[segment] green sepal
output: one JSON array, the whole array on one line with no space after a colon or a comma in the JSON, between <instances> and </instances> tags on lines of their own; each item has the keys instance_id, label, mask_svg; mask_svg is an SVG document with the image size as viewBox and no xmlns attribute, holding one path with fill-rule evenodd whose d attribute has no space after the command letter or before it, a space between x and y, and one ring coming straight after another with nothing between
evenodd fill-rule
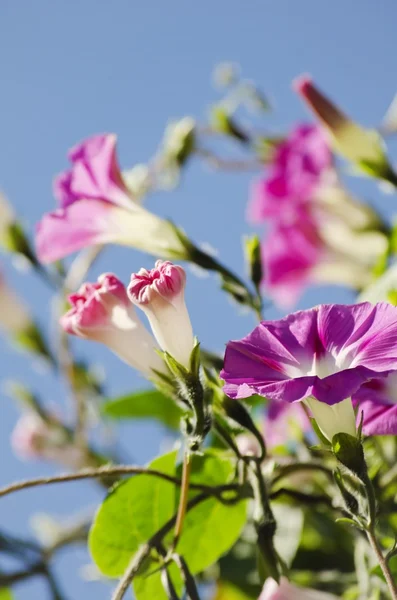
<instances>
[{"instance_id":1,"label":"green sepal","mask_svg":"<svg viewBox=\"0 0 397 600\"><path fill-rule=\"evenodd\" d=\"M316 420L312 417L310 417L310 421L313 428L316 434L324 446L328 448L329 450L331 447L331 445L329 441L324 435L318 425Z\"/></svg>"},{"instance_id":2,"label":"green sepal","mask_svg":"<svg viewBox=\"0 0 397 600\"><path fill-rule=\"evenodd\" d=\"M332 446L333 452L338 461L361 480L365 477L367 470L365 461L363 448L361 440L346 433L339 433L334 435L332 441Z\"/></svg>"},{"instance_id":3,"label":"green sepal","mask_svg":"<svg viewBox=\"0 0 397 600\"><path fill-rule=\"evenodd\" d=\"M341 473L338 468L334 473L334 478L336 485L337 485L345 503L347 509L352 515L357 515L359 510L359 500L345 487Z\"/></svg>"},{"instance_id":4,"label":"green sepal","mask_svg":"<svg viewBox=\"0 0 397 600\"><path fill-rule=\"evenodd\" d=\"M33 265L38 265L37 259L31 247L31 245L21 225L17 220L8 226L2 237L2 243L7 251L23 255Z\"/></svg>"}]
</instances>

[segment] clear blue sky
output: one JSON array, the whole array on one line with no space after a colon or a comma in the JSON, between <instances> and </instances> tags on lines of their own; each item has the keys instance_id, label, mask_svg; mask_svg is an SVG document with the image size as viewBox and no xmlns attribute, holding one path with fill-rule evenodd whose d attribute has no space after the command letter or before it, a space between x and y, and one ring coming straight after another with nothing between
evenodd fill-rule
<instances>
[{"instance_id":1,"label":"clear blue sky","mask_svg":"<svg viewBox=\"0 0 397 600\"><path fill-rule=\"evenodd\" d=\"M32 228L43 212L54 207L50 184L54 175L66 166L66 150L81 138L97 132L115 131L119 136L121 162L125 168L152 156L168 118L189 114L202 118L208 104L217 97L209 82L212 69L218 61L229 60L241 63L244 75L257 81L276 103L277 113L268 120L274 131L308 115L289 87L293 76L307 71L361 123L377 124L397 89L395 24L397 17L397 6L394 0L335 0L326 3L315 0L252 0L248 1L220 0L216 2L105 0L0 0L0 185L12 200L26 225ZM159 194L149 198L150 207L180 223L194 240L206 241L217 248L224 262L242 271L240 238L248 229L243 220L250 175L215 175L198 165L190 167L181 188L173 194ZM0 527L27 536L30 515L46 511L59 519L97 505L102 493L92 484L83 482L23 492L0 501ZM250 316L238 316L212 278L201 280L190 274L187 296L195 331L205 346L221 350L228 339L245 334L253 324ZM54 472L54 466L40 463L22 463L11 454L8 437L18 414L10 399L0 393L0 485L16 479ZM0 339L0 379L18 378L42 392L48 404L66 407L63 387L33 370L23 355L15 355L7 344ZM82 583L77 570L89 560L83 551L63 554L56 568L68 599L82 598L100 600L109 598L111 588L95 583ZM128 368L104 350L80 343L77 350L106 364L110 394L124 393L142 384ZM122 426L119 441L139 461L145 460L159 451L159 430L147 425ZM43 324L47 323L50 298L45 286L32 277L14 273L6 256L1 262L14 286L30 300L34 313ZM94 273L112 269L127 281L130 272L153 262L135 251L110 250ZM344 301L350 298L344 291L324 288L305 294L300 306L307 306L330 299ZM47 593L42 581L19 585L15 593L18 600L43 600ZM377 196L376 186L369 182L355 182L355 188L371 199ZM385 211L395 200L389 195L382 201Z\"/></svg>"}]
</instances>

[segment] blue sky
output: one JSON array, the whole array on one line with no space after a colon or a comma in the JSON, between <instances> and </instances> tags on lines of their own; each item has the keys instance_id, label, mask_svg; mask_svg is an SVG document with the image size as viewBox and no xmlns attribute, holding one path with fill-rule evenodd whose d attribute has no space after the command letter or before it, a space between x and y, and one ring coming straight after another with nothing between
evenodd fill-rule
<instances>
[{"instance_id":1,"label":"blue sky","mask_svg":"<svg viewBox=\"0 0 397 600\"><path fill-rule=\"evenodd\" d=\"M397 89L395 27L397 7L393 0L373 0L320 2L313 0L244 1L222 0L215 2L103 0L2 0L0 4L0 109L0 186L13 202L24 223L31 229L43 213L54 205L51 190L52 177L66 166L66 150L80 139L97 132L114 131L119 135L120 159L124 168L146 160L154 153L168 118L189 114L200 119L217 96L209 81L214 64L226 60L240 63L245 76L257 81L273 101L278 111L268 119L268 129L286 128L298 119L308 118L304 108L291 91L290 81L301 72L308 72L358 120L371 126L378 123ZM243 265L240 239L249 229L243 219L251 176L243 174L214 174L197 164L188 169L181 188L170 194L156 194L148 200L150 208L182 225L194 240L209 243L217 249L223 261L241 272ZM27 536L31 514L47 512L58 518L95 508L103 494L92 484L83 482L29 491L0 500L0 527ZM186 296L196 332L205 346L221 350L228 339L246 334L253 323L250 316L239 315L223 294L213 278L201 280L190 274ZM0 379L19 379L41 392L47 403L62 411L68 408L62 384L35 371L23 355L15 354L7 343L0 339ZM9 435L18 414L11 400L0 391L0 485L16 479L54 472L55 468L49 464L19 462L9 450ZM97 583L82 583L77 570L89 560L83 551L63 553L56 569L68 598L108 599L110 588ZM132 372L104 349L77 342L78 352L106 365L108 391L112 394L125 393L144 384ZM0 265L19 292L27 297L38 320L47 325L50 297L47 288L33 277L15 272L6 256ZM152 425L124 425L118 433L121 445L137 460L143 461L158 452L161 432ZM132 251L111 249L96 268L94 274L111 269L126 281L130 272L151 264L153 260ZM342 290L324 288L306 293L299 306L309 306L325 300L349 301L349 295ZM375 184L353 180L354 189L390 214L394 198L388 195L380 201ZM15 592L18 600L44 599L46 592L42 581L19 585Z\"/></svg>"}]
</instances>

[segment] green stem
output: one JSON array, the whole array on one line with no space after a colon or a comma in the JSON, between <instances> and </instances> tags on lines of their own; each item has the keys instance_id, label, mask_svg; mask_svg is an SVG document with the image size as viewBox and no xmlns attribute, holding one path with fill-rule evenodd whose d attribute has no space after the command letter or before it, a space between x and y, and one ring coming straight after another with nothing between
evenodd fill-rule
<instances>
[{"instance_id":1,"label":"green stem","mask_svg":"<svg viewBox=\"0 0 397 600\"><path fill-rule=\"evenodd\" d=\"M393 600L397 600L397 583L393 575L390 570L387 559L383 554L382 550L378 541L375 534L374 528L370 527L367 531L367 537L370 544L377 558L380 567L383 573Z\"/></svg>"}]
</instances>

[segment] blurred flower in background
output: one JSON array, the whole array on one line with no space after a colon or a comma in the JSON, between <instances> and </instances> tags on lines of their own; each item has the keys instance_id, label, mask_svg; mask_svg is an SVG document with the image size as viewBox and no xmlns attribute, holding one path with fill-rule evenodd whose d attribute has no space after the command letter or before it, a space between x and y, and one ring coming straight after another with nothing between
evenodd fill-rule
<instances>
[{"instance_id":1,"label":"blurred flower in background","mask_svg":"<svg viewBox=\"0 0 397 600\"><path fill-rule=\"evenodd\" d=\"M350 197L340 184L326 136L319 126L301 124L294 129L287 138L276 147L266 176L254 184L253 195L248 208L248 219L255 224L267 223L269 227L261 246L264 269L263 285L266 291L277 304L283 307L291 307L308 285L321 282L345 285L354 289L361 289L371 281L371 271L387 248L388 242L386 236L380 231L382 224L377 214L369 207Z\"/></svg>"}]
</instances>

